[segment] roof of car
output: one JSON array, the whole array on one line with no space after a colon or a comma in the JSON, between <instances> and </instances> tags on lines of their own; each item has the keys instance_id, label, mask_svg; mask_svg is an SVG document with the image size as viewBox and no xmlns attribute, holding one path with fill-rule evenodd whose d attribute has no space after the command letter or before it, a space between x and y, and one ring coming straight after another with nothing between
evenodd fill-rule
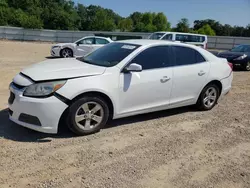
<instances>
[{"instance_id":1,"label":"roof of car","mask_svg":"<svg viewBox=\"0 0 250 188\"><path fill-rule=\"evenodd\" d=\"M180 42L170 41L159 40L141 39L132 39L128 40L117 41L115 42L120 42L133 45L149 46L154 45L163 45L161 44L171 45L184 46L195 49L201 53L206 56L206 59L213 60L213 59L217 59L217 57L208 51L200 47L190 44L188 44Z\"/></svg>"},{"instance_id":2,"label":"roof of car","mask_svg":"<svg viewBox=\"0 0 250 188\"><path fill-rule=\"evenodd\" d=\"M173 41L159 40L142 39L141 39L130 39L128 40L116 41L119 42L130 44L145 46L149 45L158 44L167 44L165 45L177 44L179 45L180 44L184 46L194 46L192 45L191 45L183 43L177 41Z\"/></svg>"},{"instance_id":3,"label":"roof of car","mask_svg":"<svg viewBox=\"0 0 250 188\"><path fill-rule=\"evenodd\" d=\"M174 34L187 35L201 36L207 37L207 35L193 33L189 33L177 32L163 31L158 31L160 32L155 32L151 34L157 33L160 34L166 34L166 33L170 34Z\"/></svg>"}]
</instances>

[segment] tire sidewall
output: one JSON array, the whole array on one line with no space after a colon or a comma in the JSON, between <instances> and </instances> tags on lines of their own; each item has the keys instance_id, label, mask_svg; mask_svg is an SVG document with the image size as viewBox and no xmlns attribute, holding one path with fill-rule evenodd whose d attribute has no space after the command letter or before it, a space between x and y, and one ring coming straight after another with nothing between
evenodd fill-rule
<instances>
[{"instance_id":1,"label":"tire sidewall","mask_svg":"<svg viewBox=\"0 0 250 188\"><path fill-rule=\"evenodd\" d=\"M86 135L95 133L99 131L100 131L100 129L104 127L108 120L109 116L109 110L108 106L105 101L100 97L95 97L88 96L81 98L76 101L69 107L68 121L67 125L68 124L69 129L78 135ZM99 125L94 128L90 130L83 130L80 128L78 126L75 121L75 117L76 113L80 106L87 102L95 102L101 105L104 111L104 116L102 121Z\"/></svg>"},{"instance_id":2,"label":"tire sidewall","mask_svg":"<svg viewBox=\"0 0 250 188\"><path fill-rule=\"evenodd\" d=\"M202 110L206 110L204 111L211 110L216 105L219 98L219 90L218 86L217 86L214 84L210 84L206 86L202 91L199 98L198 107ZM206 91L210 88L212 88L213 87L216 91L216 99L214 103L211 107L206 107L203 101Z\"/></svg>"}]
</instances>

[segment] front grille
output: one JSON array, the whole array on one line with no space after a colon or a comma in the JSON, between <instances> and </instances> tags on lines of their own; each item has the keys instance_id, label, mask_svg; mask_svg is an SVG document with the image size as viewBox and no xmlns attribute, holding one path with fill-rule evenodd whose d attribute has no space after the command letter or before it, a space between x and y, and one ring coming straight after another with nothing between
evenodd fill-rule
<instances>
[{"instance_id":1,"label":"front grille","mask_svg":"<svg viewBox=\"0 0 250 188\"><path fill-rule=\"evenodd\" d=\"M34 125L41 126L41 123L37 117L22 113L21 115L20 113L19 120L19 121L30 124Z\"/></svg>"},{"instance_id":2,"label":"front grille","mask_svg":"<svg viewBox=\"0 0 250 188\"><path fill-rule=\"evenodd\" d=\"M10 95L8 101L9 104L13 104L13 103L15 99L15 94L11 92L10 91Z\"/></svg>"}]
</instances>

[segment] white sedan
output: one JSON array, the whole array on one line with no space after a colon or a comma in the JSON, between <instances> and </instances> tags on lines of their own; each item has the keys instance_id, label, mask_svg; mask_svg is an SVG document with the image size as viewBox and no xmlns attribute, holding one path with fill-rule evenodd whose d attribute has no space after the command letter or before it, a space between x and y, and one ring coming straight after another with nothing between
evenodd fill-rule
<instances>
[{"instance_id":1,"label":"white sedan","mask_svg":"<svg viewBox=\"0 0 250 188\"><path fill-rule=\"evenodd\" d=\"M84 135L97 132L107 123L108 119L114 119L161 110L196 104L199 109L204 110L210 110L215 106L219 98L227 94L231 88L233 76L231 64L224 59L218 58L209 52L193 45L165 41L143 40L127 40L120 42L113 42L103 47L84 57L74 59L74 58L50 60L39 63L25 69L20 73L14 77L13 81L10 85L9 112L10 119L18 124L31 129L47 133L57 133L61 121L66 122L69 128L78 135Z\"/></svg>"},{"instance_id":2,"label":"white sedan","mask_svg":"<svg viewBox=\"0 0 250 188\"><path fill-rule=\"evenodd\" d=\"M103 46L112 42L113 42L110 38L98 37L91 36L89 37L85 37L80 39L73 43L60 43L56 44L51 47L51 55L54 57L64 57L62 58L75 57L84 56L93 51Z\"/></svg>"}]
</instances>

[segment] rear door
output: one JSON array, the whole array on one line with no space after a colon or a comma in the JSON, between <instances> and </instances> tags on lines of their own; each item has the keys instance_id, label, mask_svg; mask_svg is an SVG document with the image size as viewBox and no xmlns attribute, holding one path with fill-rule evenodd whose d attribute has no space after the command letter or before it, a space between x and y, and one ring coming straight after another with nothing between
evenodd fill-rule
<instances>
[{"instance_id":1,"label":"rear door","mask_svg":"<svg viewBox=\"0 0 250 188\"><path fill-rule=\"evenodd\" d=\"M173 84L170 102L170 105L176 107L194 104L196 101L203 87L206 82L209 72L210 68L210 64L205 59L199 52L192 48L180 46L172 46L173 60L175 64L173 68Z\"/></svg>"}]
</instances>

